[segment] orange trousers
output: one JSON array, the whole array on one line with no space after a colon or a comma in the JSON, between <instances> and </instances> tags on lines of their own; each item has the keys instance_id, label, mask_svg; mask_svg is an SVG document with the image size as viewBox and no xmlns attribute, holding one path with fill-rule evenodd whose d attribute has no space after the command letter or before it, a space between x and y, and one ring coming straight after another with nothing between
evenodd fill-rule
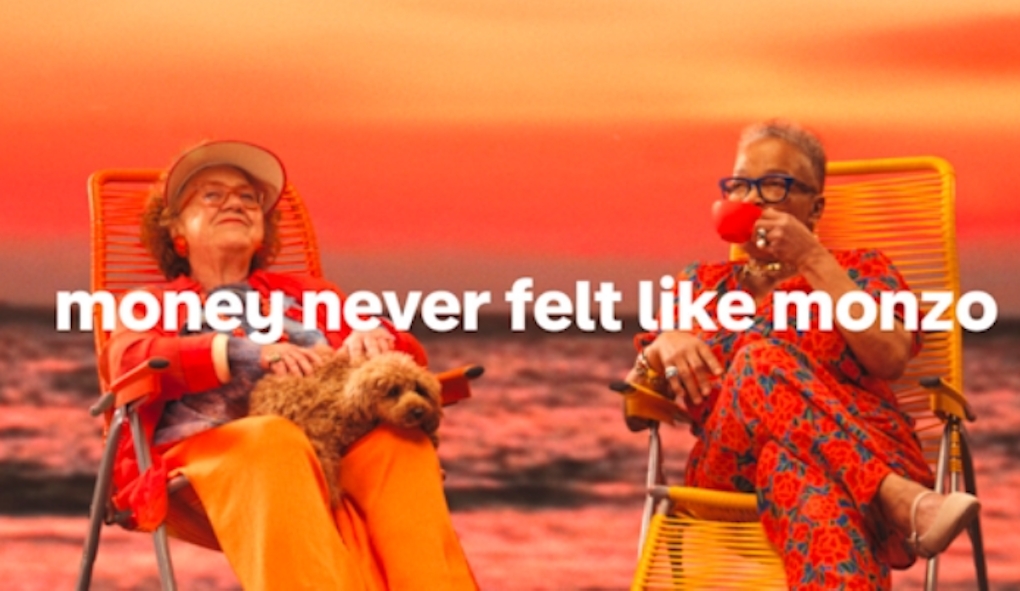
<instances>
[{"instance_id":1,"label":"orange trousers","mask_svg":"<svg viewBox=\"0 0 1020 591\"><path fill-rule=\"evenodd\" d=\"M171 535L204 546L222 550L246 591L418 589L443 590L475 590L477 586L452 525L442 485L442 475L434 448L423 432L379 426L352 446L343 460L341 470L342 505L331 512L325 478L310 443L297 425L277 417L259 416L238 420L186 439L163 452L171 474L185 474L191 486L173 495L166 524Z\"/></svg>"}]
</instances>

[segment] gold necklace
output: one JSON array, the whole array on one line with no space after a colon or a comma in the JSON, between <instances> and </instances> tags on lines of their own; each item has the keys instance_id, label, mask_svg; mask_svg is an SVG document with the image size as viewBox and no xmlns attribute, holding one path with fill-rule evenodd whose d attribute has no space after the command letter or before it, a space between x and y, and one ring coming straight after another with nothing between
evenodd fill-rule
<instances>
[{"instance_id":1,"label":"gold necklace","mask_svg":"<svg viewBox=\"0 0 1020 591\"><path fill-rule=\"evenodd\" d=\"M764 263L758 261L754 259L750 259L743 265L742 272L743 276L750 275L771 278L779 276L785 269L783 263L779 261L775 261Z\"/></svg>"}]
</instances>

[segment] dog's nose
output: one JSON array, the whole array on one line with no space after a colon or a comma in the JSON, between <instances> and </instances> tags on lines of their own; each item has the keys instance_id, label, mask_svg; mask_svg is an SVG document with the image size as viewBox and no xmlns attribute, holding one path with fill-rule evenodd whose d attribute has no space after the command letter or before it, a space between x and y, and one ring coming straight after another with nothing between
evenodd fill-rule
<instances>
[{"instance_id":1,"label":"dog's nose","mask_svg":"<svg viewBox=\"0 0 1020 591\"><path fill-rule=\"evenodd\" d=\"M416 419L420 419L425 414L425 410L421 408L415 408L410 411L412 416Z\"/></svg>"}]
</instances>

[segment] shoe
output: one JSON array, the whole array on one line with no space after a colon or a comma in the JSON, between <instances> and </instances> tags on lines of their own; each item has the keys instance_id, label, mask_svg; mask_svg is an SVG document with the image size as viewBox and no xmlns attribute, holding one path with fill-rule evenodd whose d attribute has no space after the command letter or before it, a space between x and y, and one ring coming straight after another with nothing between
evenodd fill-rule
<instances>
[{"instance_id":1,"label":"shoe","mask_svg":"<svg viewBox=\"0 0 1020 591\"><path fill-rule=\"evenodd\" d=\"M944 551L962 530L966 528L977 515L980 509L980 503L976 497L967 493L955 492L948 495L940 507L928 531L922 536L918 536L917 525L917 512L921 499L930 494L938 494L929 490L919 494L914 499L911 512L911 531L910 542L916 555L925 559L930 558Z\"/></svg>"}]
</instances>

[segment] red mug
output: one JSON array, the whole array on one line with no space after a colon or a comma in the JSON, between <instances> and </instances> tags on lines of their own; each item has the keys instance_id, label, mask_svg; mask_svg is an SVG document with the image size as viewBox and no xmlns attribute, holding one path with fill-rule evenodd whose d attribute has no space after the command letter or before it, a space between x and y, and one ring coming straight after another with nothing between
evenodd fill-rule
<instances>
[{"instance_id":1,"label":"red mug","mask_svg":"<svg viewBox=\"0 0 1020 591\"><path fill-rule=\"evenodd\" d=\"M723 239L729 242L741 244L747 242L751 239L755 223L762 213L762 208L754 204L740 201L718 200L712 204L712 215L716 230Z\"/></svg>"}]
</instances>

